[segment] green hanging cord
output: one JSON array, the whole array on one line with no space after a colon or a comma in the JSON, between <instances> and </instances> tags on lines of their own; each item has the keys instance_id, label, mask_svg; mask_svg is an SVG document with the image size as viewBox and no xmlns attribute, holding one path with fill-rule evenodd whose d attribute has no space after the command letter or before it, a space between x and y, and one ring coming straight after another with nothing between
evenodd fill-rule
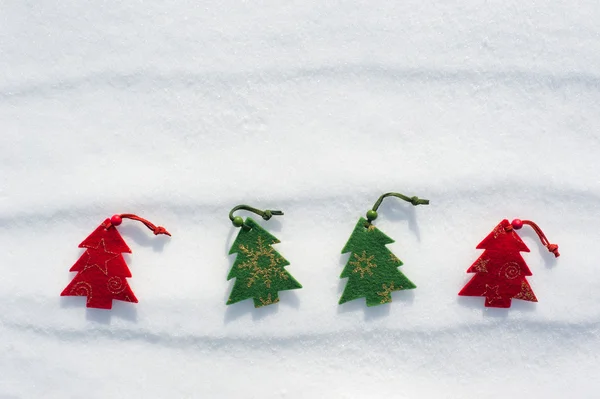
<instances>
[{"instance_id":1,"label":"green hanging cord","mask_svg":"<svg viewBox=\"0 0 600 399\"><path fill-rule=\"evenodd\" d=\"M421 199L416 196L410 197L404 195L399 193L395 193L391 192L391 193L382 194L373 206L371 210L369 210L366 214L368 220L367 225L370 225L372 221L376 219L378 216L377 210L381 204L384 198L391 196L399 198L405 201L410 202L413 206L422 205L428 205L430 200L425 199Z\"/></svg>"},{"instance_id":2,"label":"green hanging cord","mask_svg":"<svg viewBox=\"0 0 600 399\"><path fill-rule=\"evenodd\" d=\"M244 210L252 212L261 216L265 220L269 220L272 216L277 215L284 215L283 211L275 210L268 210L262 211L258 209L251 207L247 205L238 205L231 210L229 214L229 218L232 222L235 227L243 227L246 231L251 228L245 224L243 218L238 216L233 217L233 213L238 210Z\"/></svg>"}]
</instances>

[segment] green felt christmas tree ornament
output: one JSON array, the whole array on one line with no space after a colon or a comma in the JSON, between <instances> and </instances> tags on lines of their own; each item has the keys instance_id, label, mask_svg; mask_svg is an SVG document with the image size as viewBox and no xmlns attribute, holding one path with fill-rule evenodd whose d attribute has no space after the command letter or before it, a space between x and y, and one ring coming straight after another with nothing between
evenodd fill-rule
<instances>
[{"instance_id":1,"label":"green felt christmas tree ornament","mask_svg":"<svg viewBox=\"0 0 600 399\"><path fill-rule=\"evenodd\" d=\"M340 277L349 278L339 302L341 304L359 298L365 297L367 306L373 306L392 302L391 292L408 289L412 289L417 287L397 268L403 264L385 245L395 242L374 226L373 221L378 218L377 210L385 197L392 196L405 200L415 206L429 204L429 200L421 199L417 197L408 197L398 193L386 193L381 196L374 205L366 214L367 219L360 217L348 241L342 250L342 254L350 252L350 257Z\"/></svg>"},{"instance_id":2,"label":"green felt christmas tree ornament","mask_svg":"<svg viewBox=\"0 0 600 399\"><path fill-rule=\"evenodd\" d=\"M228 254L237 254L235 261L230 271L227 280L236 279L227 303L229 305L252 297L256 308L274 304L279 302L278 292L282 291L303 288L285 268L290 263L273 249L272 245L281 242L264 229L256 222L249 217L244 221L241 217L232 215L238 210L246 210L260 215L264 220L268 220L275 215L283 215L282 211L268 210L262 211L246 205L240 205L233 208L229 214L230 219L235 227L241 228Z\"/></svg>"}]
</instances>

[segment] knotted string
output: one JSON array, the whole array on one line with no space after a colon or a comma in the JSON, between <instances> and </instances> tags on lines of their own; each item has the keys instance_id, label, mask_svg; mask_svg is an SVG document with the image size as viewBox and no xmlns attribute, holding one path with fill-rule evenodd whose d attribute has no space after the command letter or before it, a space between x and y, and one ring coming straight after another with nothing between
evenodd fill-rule
<instances>
[{"instance_id":1,"label":"knotted string","mask_svg":"<svg viewBox=\"0 0 600 399\"><path fill-rule=\"evenodd\" d=\"M547 248L549 252L554 253L555 257L559 257L560 255L558 251L558 245L550 243L546 236L538 225L532 221L528 220L522 220L521 223L531 226L534 230L540 239L543 245ZM515 227L511 224L506 227L506 231L512 231ZM517 228L521 228L518 225Z\"/></svg>"},{"instance_id":2,"label":"knotted string","mask_svg":"<svg viewBox=\"0 0 600 399\"><path fill-rule=\"evenodd\" d=\"M148 228L153 231L154 235L164 234L170 236L172 235L163 227L161 226L155 226L154 224L147 220L136 215L132 214L121 214L117 216L119 216L123 219L128 219L135 220L141 222Z\"/></svg>"},{"instance_id":3,"label":"knotted string","mask_svg":"<svg viewBox=\"0 0 600 399\"><path fill-rule=\"evenodd\" d=\"M555 255L555 257L559 257L560 255L558 251L558 245L554 244L551 244L541 229L537 224L532 221L528 220L522 220L523 224L526 224L531 226L537 234L539 237L543 245L546 246L549 251Z\"/></svg>"}]
</instances>

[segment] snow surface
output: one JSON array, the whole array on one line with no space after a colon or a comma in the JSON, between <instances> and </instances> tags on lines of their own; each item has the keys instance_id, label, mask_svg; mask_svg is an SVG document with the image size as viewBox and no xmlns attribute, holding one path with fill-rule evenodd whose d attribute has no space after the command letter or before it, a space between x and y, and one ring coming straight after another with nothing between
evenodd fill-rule
<instances>
[{"instance_id":1,"label":"snow surface","mask_svg":"<svg viewBox=\"0 0 600 399\"><path fill-rule=\"evenodd\" d=\"M566 398L598 398L600 369L599 186L600 122L600 4L596 1L332 1L58 1L3 0L0 4L0 332L0 398ZM236 232L226 216L230 208L240 203L285 211L285 215L264 223L282 242L275 248L292 263L288 269L305 287L281 294L281 304L255 310L250 300L230 307L224 304L232 284L225 279L233 258L226 255ZM363 299L337 306L343 283L338 277L347 258L339 253L355 224L381 193L389 190L431 199L431 205L416 207L389 198L382 206L377 226L397 241L389 247L405 262L402 270L419 288L394 294L392 305L366 309ZM535 304L514 300L511 310L483 309L483 298L459 298L456 294L470 277L465 271L481 252L474 247L502 218L532 218L560 248L562 256L555 261L530 230L521 232L531 252L524 255L534 274L529 280L540 302ZM87 310L84 299L58 297L74 274L67 271L83 252L76 246L108 215L133 212L167 228L174 237L155 237L140 224L125 222L119 229L134 252L126 258L134 276L129 281L141 303L115 303L112 311Z\"/></svg>"}]
</instances>

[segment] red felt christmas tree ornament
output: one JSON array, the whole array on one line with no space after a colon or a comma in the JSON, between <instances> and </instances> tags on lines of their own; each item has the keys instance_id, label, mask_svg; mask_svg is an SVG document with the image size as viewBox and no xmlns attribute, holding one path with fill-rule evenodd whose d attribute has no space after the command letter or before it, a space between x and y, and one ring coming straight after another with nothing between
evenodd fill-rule
<instances>
[{"instance_id":1,"label":"red felt christmas tree ornament","mask_svg":"<svg viewBox=\"0 0 600 399\"><path fill-rule=\"evenodd\" d=\"M112 309L112 300L118 300L137 303L138 301L125 278L131 277L131 273L122 254L132 252L123 239L116 228L125 219L140 221L156 234L171 235L163 227L155 225L144 219L132 214L117 214L106 220L78 246L87 249L84 253L71 268L70 272L77 272L77 274L61 294L61 296L87 296L87 308Z\"/></svg>"},{"instance_id":2,"label":"red felt christmas tree ornament","mask_svg":"<svg viewBox=\"0 0 600 399\"><path fill-rule=\"evenodd\" d=\"M550 243L538 225L531 221L515 219L510 223L505 219L498 224L494 229L476 248L485 250L467 271L467 273L475 273L474 277L467 283L458 294L462 296L482 296L486 298L485 307L510 308L512 299L519 299L528 301L537 302L537 299L525 277L533 275L519 252L530 252L527 247L516 232L525 225L531 226L539 237L543 245L558 258L558 245Z\"/></svg>"}]
</instances>

